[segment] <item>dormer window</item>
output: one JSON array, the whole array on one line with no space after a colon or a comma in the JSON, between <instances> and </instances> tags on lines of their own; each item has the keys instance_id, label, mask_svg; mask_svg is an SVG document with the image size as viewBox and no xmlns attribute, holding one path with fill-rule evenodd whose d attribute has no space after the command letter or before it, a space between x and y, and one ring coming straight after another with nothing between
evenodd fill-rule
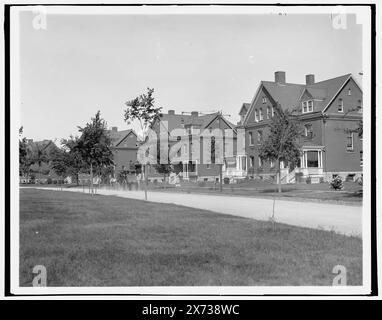
<instances>
[{"instance_id":1,"label":"dormer window","mask_svg":"<svg viewBox=\"0 0 382 320\"><path fill-rule=\"evenodd\" d=\"M313 100L310 100L302 102L302 113L314 112L313 111Z\"/></svg>"},{"instance_id":2,"label":"dormer window","mask_svg":"<svg viewBox=\"0 0 382 320\"><path fill-rule=\"evenodd\" d=\"M265 104L267 101L266 97L263 97L262 99L262 103Z\"/></svg>"},{"instance_id":3,"label":"dormer window","mask_svg":"<svg viewBox=\"0 0 382 320\"><path fill-rule=\"evenodd\" d=\"M348 90L348 96L351 96L351 92L352 94L350 87Z\"/></svg>"},{"instance_id":4,"label":"dormer window","mask_svg":"<svg viewBox=\"0 0 382 320\"><path fill-rule=\"evenodd\" d=\"M338 112L344 112L344 106L343 99L339 99L338 110Z\"/></svg>"}]
</instances>

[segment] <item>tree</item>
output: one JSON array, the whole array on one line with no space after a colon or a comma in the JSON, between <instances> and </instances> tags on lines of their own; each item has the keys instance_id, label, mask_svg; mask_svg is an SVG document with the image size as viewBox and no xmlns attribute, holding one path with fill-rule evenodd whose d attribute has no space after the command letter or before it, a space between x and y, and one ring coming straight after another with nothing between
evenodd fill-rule
<instances>
[{"instance_id":1,"label":"tree","mask_svg":"<svg viewBox=\"0 0 382 320\"><path fill-rule=\"evenodd\" d=\"M39 173L41 177L41 173L42 175L41 168L43 163L47 163L51 160L50 159L46 151L46 150L49 145L49 143L45 144L42 144L35 142L32 148L32 160L33 164L37 164L39 169Z\"/></svg>"},{"instance_id":2,"label":"tree","mask_svg":"<svg viewBox=\"0 0 382 320\"><path fill-rule=\"evenodd\" d=\"M125 103L127 107L124 111L124 119L127 124L132 124L135 120L140 126L140 130L141 140L145 142L149 127L152 123L160 114L162 107L154 107L154 96L153 98L154 89L147 88L147 94L143 94ZM146 181L145 186L145 197L147 200L147 173L148 171L145 164L143 170Z\"/></svg>"},{"instance_id":3,"label":"tree","mask_svg":"<svg viewBox=\"0 0 382 320\"><path fill-rule=\"evenodd\" d=\"M79 127L79 132L81 132L81 136L78 140L75 148L80 153L83 160L90 168L91 189L93 195L93 168L98 168L99 169L104 166L109 166L113 164L113 155L111 149L111 140L107 132L107 123L101 118L100 111L97 111L95 117L91 119L91 122L86 124L85 128Z\"/></svg>"},{"instance_id":4,"label":"tree","mask_svg":"<svg viewBox=\"0 0 382 320\"><path fill-rule=\"evenodd\" d=\"M163 181L165 185L166 183L166 176L172 172L172 166L169 164L156 164L154 166L156 170L159 174L163 174L163 176L164 180Z\"/></svg>"},{"instance_id":5,"label":"tree","mask_svg":"<svg viewBox=\"0 0 382 320\"><path fill-rule=\"evenodd\" d=\"M33 163L32 153L31 152L30 148L28 148L27 140L24 136L23 138L19 140L19 175L22 176L26 176L28 179L30 172L30 168ZM19 134L20 138L23 133L23 127L20 127L19 132Z\"/></svg>"},{"instance_id":6,"label":"tree","mask_svg":"<svg viewBox=\"0 0 382 320\"><path fill-rule=\"evenodd\" d=\"M69 139L63 139L61 142L63 148L66 152L66 156L67 174L75 178L77 184L78 186L78 177L79 173L83 172L87 172L89 169L82 157L82 154L78 147L79 138L71 136Z\"/></svg>"},{"instance_id":7,"label":"tree","mask_svg":"<svg viewBox=\"0 0 382 320\"><path fill-rule=\"evenodd\" d=\"M278 103L275 107L275 115L272 119L270 125L270 131L266 139L264 139L259 148L259 157L263 160L268 160L277 161L278 175L278 192L282 193L281 184L281 167L280 165L281 161L288 162L296 162L299 160L301 153L301 148L298 142L299 137L303 134L295 116L287 110L283 111L281 107Z\"/></svg>"},{"instance_id":8,"label":"tree","mask_svg":"<svg viewBox=\"0 0 382 320\"><path fill-rule=\"evenodd\" d=\"M161 107L154 107L154 99L153 95L155 89L147 88L147 94L143 94L139 96L132 100L126 102L127 109L124 110L124 119L127 124L131 124L136 121L140 127L140 137L143 142L146 137L148 128L156 117L158 117L162 109Z\"/></svg>"},{"instance_id":9,"label":"tree","mask_svg":"<svg viewBox=\"0 0 382 320\"><path fill-rule=\"evenodd\" d=\"M69 158L67 153L65 150L61 149L57 149L52 152L50 166L61 179L59 180L63 180L66 177L68 169L68 162Z\"/></svg>"}]
</instances>

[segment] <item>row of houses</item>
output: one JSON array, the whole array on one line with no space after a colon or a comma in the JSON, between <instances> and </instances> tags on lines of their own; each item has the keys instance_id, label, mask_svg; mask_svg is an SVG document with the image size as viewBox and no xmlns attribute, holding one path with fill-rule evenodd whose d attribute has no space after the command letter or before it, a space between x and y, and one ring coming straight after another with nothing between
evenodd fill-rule
<instances>
[{"instance_id":1,"label":"row of houses","mask_svg":"<svg viewBox=\"0 0 382 320\"><path fill-rule=\"evenodd\" d=\"M362 117L362 89L351 74L316 82L313 74L306 75L304 84L287 83L285 71L276 71L273 81L261 81L251 101L243 103L239 109L240 121L235 125L219 112L206 114L195 111L188 113L183 112L178 114L173 110L169 110L153 121L151 128L159 135L162 123L166 123L166 129L169 133L173 130L179 128L185 129L185 135L191 137L193 133L207 130L211 132L216 128L234 130L234 140L239 129L245 132L245 148L235 148L233 155L225 158L222 167L222 177L235 180L247 177L254 178L274 178L276 172L275 163L263 161L259 156L259 146L268 133L271 120L275 113L276 105L285 110L293 110L304 129L304 134L299 141L302 151L300 160L296 163L281 163L281 176L284 183L296 182L296 176L305 179L309 177L312 183L330 179L334 176L338 175L346 179L356 179L362 175L363 156L362 139L357 133ZM134 131L130 130L119 131L114 126L109 132L112 138L116 171L125 170L135 172L138 148L140 144ZM192 156L192 146L188 145L185 149L179 148L178 154L182 159L177 166L177 174L185 180L208 181L220 181L220 164L206 163L201 159L194 160ZM151 167L148 175L148 179L162 179L160 175ZM177 137L169 142L170 147L185 137Z\"/></svg>"}]
</instances>

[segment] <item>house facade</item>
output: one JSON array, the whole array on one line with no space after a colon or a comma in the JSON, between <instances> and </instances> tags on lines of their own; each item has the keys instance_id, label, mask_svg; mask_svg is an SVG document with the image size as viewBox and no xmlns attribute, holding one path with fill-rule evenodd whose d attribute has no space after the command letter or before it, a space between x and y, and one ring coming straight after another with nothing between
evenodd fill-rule
<instances>
[{"instance_id":1,"label":"house facade","mask_svg":"<svg viewBox=\"0 0 382 320\"><path fill-rule=\"evenodd\" d=\"M111 145L111 149L113 153L114 167L114 175L117 176L120 171L125 170L131 173L135 173L137 165L137 155L139 144L138 138L136 133L132 129L119 131L117 127L111 127L111 130L107 131L112 143Z\"/></svg>"},{"instance_id":2,"label":"house facade","mask_svg":"<svg viewBox=\"0 0 382 320\"><path fill-rule=\"evenodd\" d=\"M168 134L168 142L160 139L160 144L168 143L170 152L172 152L176 160L172 163L176 174L184 180L193 181L220 181L220 166L222 166L222 177L244 176L246 174L245 170L241 170L237 167L235 142L236 140L236 131L235 126L231 123L219 112L204 114L194 111L187 113L176 114L174 110L169 110L168 113L164 113L152 122L151 128L159 138L162 130ZM218 163L214 149L215 129L219 129L222 131L229 129L232 133L232 151L228 157L224 157L223 162ZM155 172L152 167L148 178L151 180L156 178L161 179L163 176ZM206 132L211 136L208 139L201 137L202 132ZM211 159L207 161L207 154L211 154ZM179 134L174 133L175 129L180 129ZM196 152L197 147L200 153Z\"/></svg>"},{"instance_id":3,"label":"house facade","mask_svg":"<svg viewBox=\"0 0 382 320\"><path fill-rule=\"evenodd\" d=\"M299 141L302 152L300 160L296 163L281 163L281 177L283 183L291 183L300 178L305 179L310 178L312 183L330 179L336 175L348 180L356 179L362 175L362 138L358 134L358 130L362 116L362 90L351 74L345 75L315 83L315 76L311 74L306 75L305 84L298 84L286 83L286 73L278 70L275 74L274 81L262 81L259 86L251 102L242 104L239 114L241 120L236 127L245 129L246 143L245 148L246 174L251 177L274 178L277 170L275 163L264 161L259 157L259 146L268 133L270 122L275 113L275 106L280 105L283 110L293 110L304 131L304 135Z\"/></svg>"}]
</instances>

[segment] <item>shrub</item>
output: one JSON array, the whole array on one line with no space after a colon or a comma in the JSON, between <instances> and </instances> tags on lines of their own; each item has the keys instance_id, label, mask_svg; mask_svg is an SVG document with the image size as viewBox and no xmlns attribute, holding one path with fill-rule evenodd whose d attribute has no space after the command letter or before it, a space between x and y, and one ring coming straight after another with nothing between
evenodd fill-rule
<instances>
[{"instance_id":1,"label":"shrub","mask_svg":"<svg viewBox=\"0 0 382 320\"><path fill-rule=\"evenodd\" d=\"M319 183L324 183L324 178L322 177L319 178Z\"/></svg>"},{"instance_id":2,"label":"shrub","mask_svg":"<svg viewBox=\"0 0 382 320\"><path fill-rule=\"evenodd\" d=\"M306 181L306 184L311 184L311 177L307 177L305 181Z\"/></svg>"},{"instance_id":3,"label":"shrub","mask_svg":"<svg viewBox=\"0 0 382 320\"><path fill-rule=\"evenodd\" d=\"M343 182L340 176L337 176L335 177L331 180L329 184L330 184L331 189L338 190L342 190L343 188Z\"/></svg>"},{"instance_id":4,"label":"shrub","mask_svg":"<svg viewBox=\"0 0 382 320\"><path fill-rule=\"evenodd\" d=\"M47 184L52 184L52 179L49 177L47 180Z\"/></svg>"}]
</instances>

